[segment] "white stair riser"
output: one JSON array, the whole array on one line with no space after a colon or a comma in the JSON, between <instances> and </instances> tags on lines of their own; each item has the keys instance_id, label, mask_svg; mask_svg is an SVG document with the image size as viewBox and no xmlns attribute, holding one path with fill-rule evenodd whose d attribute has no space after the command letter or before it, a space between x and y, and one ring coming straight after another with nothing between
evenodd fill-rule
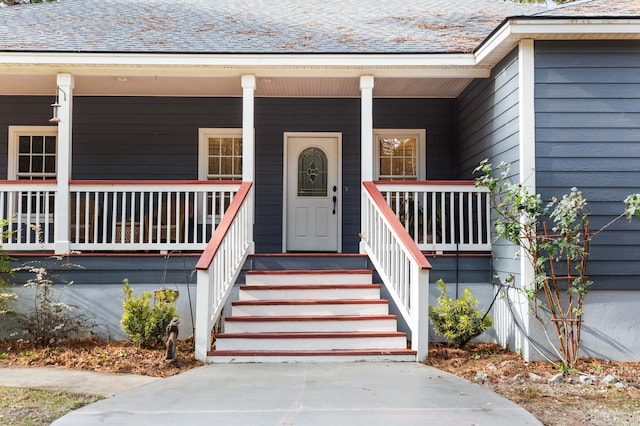
<instances>
[{"instance_id":1,"label":"white stair riser","mask_svg":"<svg viewBox=\"0 0 640 426\"><path fill-rule=\"evenodd\" d=\"M339 273L318 274L314 273L288 274L274 274L246 274L246 285L271 285L302 284L372 284L372 275L368 273L345 274Z\"/></svg>"},{"instance_id":2,"label":"white stair riser","mask_svg":"<svg viewBox=\"0 0 640 426\"><path fill-rule=\"evenodd\" d=\"M216 349L221 351L228 350L244 350L251 351L278 350L282 351L293 350L329 350L352 349L396 349L406 346L406 339L402 336L396 337L367 337L359 338L349 337L343 338L339 337L323 338L239 338L220 338L216 340Z\"/></svg>"},{"instance_id":3,"label":"white stair riser","mask_svg":"<svg viewBox=\"0 0 640 426\"><path fill-rule=\"evenodd\" d=\"M300 316L323 315L333 316L334 315L384 315L388 314L388 304L324 304L322 305L233 305L232 312L232 316Z\"/></svg>"},{"instance_id":4,"label":"white stair riser","mask_svg":"<svg viewBox=\"0 0 640 426\"><path fill-rule=\"evenodd\" d=\"M351 288L339 289L285 289L245 290L241 289L239 293L239 300L328 300L351 299L380 299L380 289L375 287L367 289L355 289Z\"/></svg>"},{"instance_id":5,"label":"white stair riser","mask_svg":"<svg viewBox=\"0 0 640 426\"><path fill-rule=\"evenodd\" d=\"M299 321L252 321L248 322L238 321L230 321L225 323L225 333L247 333L270 332L341 332L374 331L396 331L397 327L395 319L373 319L369 320L329 320Z\"/></svg>"},{"instance_id":6,"label":"white stair riser","mask_svg":"<svg viewBox=\"0 0 640 426\"><path fill-rule=\"evenodd\" d=\"M416 355L410 355L381 354L367 355L337 355L327 356L299 355L293 356L289 355L269 356L259 356L219 355L211 356L207 357L207 363L303 363L307 362L320 363L355 362L416 362Z\"/></svg>"}]
</instances>

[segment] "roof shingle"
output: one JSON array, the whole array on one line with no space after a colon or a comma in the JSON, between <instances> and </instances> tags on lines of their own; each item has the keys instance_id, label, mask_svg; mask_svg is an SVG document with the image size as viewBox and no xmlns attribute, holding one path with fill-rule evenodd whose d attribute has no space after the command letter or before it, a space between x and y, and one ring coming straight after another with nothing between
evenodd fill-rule
<instances>
[{"instance_id":1,"label":"roof shingle","mask_svg":"<svg viewBox=\"0 0 640 426\"><path fill-rule=\"evenodd\" d=\"M0 51L85 52L204 53L455 53L473 51L505 18L513 16L541 17L610 14L631 16L640 9L640 5L625 6L626 0L591 0L577 4L549 9L543 5L531 5L493 0L418 0L398 2L382 2L378 0L324 0L320 2L305 0L181 0L173 2L162 0L103 0L97 1L75 0L61 0L57 2L17 6L0 9Z\"/></svg>"}]
</instances>

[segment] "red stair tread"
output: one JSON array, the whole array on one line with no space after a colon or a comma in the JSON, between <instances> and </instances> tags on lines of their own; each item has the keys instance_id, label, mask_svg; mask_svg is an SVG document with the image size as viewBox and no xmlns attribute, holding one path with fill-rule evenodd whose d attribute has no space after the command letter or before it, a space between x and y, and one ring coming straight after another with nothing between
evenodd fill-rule
<instances>
[{"instance_id":1,"label":"red stair tread","mask_svg":"<svg viewBox=\"0 0 640 426\"><path fill-rule=\"evenodd\" d=\"M315 289L326 289L330 290L335 289L377 289L381 288L381 284L293 284L271 285L261 285L244 285L240 286L240 290L271 290L292 289L296 290Z\"/></svg>"},{"instance_id":2,"label":"red stair tread","mask_svg":"<svg viewBox=\"0 0 640 426\"><path fill-rule=\"evenodd\" d=\"M288 269L286 270L250 270L246 272L246 275L293 275L300 274L311 275L316 274L320 275L323 274L342 274L346 275L359 274L372 274L372 270L364 269L353 269L346 270L338 269L334 270L330 269L312 270L296 270Z\"/></svg>"}]
</instances>

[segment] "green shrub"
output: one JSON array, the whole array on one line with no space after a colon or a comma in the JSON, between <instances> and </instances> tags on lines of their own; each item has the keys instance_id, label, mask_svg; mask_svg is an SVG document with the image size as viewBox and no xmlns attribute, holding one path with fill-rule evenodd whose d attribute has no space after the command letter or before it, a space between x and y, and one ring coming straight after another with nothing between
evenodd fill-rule
<instances>
[{"instance_id":1,"label":"green shrub","mask_svg":"<svg viewBox=\"0 0 640 426\"><path fill-rule=\"evenodd\" d=\"M429 306L429 316L434 326L435 330L439 333L449 342L458 347L462 347L475 337L481 334L492 325L492 318L477 310L478 300L479 299L472 297L470 289L464 289L464 295L455 300L451 299L447 294L446 289L446 285L442 279L436 281L441 290L441 295L437 298L438 306Z\"/></svg>"},{"instance_id":2,"label":"green shrub","mask_svg":"<svg viewBox=\"0 0 640 426\"><path fill-rule=\"evenodd\" d=\"M151 347L161 342L165 334L167 326L173 317L178 317L177 309L174 303L178 296L177 292L166 289L157 290L153 295L151 292L143 292L141 296L137 298L135 297L127 279L123 280L124 286L123 290L125 297L123 304L123 314L121 318L121 328L131 342L144 347Z\"/></svg>"}]
</instances>

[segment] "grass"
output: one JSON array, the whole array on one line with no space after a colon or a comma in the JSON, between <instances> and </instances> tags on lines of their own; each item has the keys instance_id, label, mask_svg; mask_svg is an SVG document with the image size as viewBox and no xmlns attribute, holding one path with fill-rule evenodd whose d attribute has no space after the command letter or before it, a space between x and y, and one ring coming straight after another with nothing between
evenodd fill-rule
<instances>
[{"instance_id":1,"label":"grass","mask_svg":"<svg viewBox=\"0 0 640 426\"><path fill-rule=\"evenodd\" d=\"M0 424L10 426L24 426L49 425L55 420L72 411L94 402L104 399L104 397L56 391L48 391L27 389L23 388L0 386Z\"/></svg>"}]
</instances>

